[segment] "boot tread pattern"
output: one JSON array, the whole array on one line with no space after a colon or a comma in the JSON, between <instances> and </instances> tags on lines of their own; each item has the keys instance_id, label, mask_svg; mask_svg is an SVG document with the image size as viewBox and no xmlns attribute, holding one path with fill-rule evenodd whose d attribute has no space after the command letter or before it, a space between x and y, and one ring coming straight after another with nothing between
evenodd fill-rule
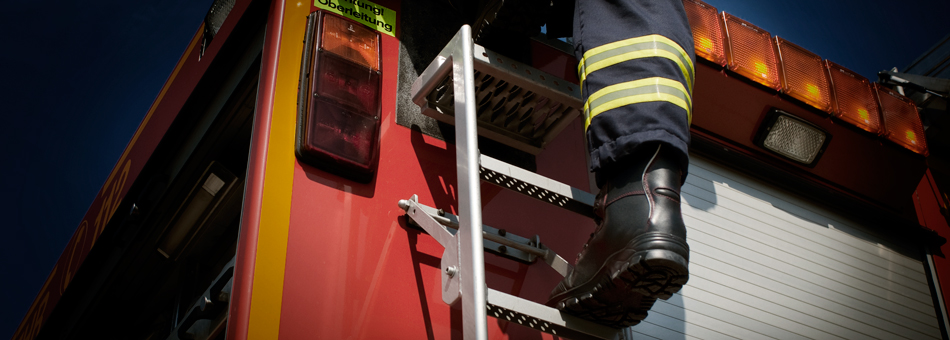
<instances>
[{"instance_id":1,"label":"boot tread pattern","mask_svg":"<svg viewBox=\"0 0 950 340\"><path fill-rule=\"evenodd\" d=\"M557 308L581 318L614 327L627 327L635 325L647 317L648 313L658 298L666 300L681 289L688 279L686 268L680 265L668 255L679 256L672 253L662 254L669 251L654 251L648 256L642 253L635 256L610 275L601 272L596 279L600 281L588 292L559 302Z\"/></svg>"}]
</instances>

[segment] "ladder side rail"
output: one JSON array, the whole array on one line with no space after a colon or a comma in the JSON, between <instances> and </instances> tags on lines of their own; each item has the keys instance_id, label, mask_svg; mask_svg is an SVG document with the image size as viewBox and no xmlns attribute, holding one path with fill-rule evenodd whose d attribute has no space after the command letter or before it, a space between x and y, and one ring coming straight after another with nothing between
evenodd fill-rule
<instances>
[{"instance_id":1,"label":"ladder side rail","mask_svg":"<svg viewBox=\"0 0 950 340\"><path fill-rule=\"evenodd\" d=\"M459 216L459 230L457 236L459 241L460 279L463 313L463 337L467 340L487 340L487 289L485 277L482 226L478 147L477 142L476 100L474 85L474 72L473 43L470 26L464 25L447 48L451 48L452 53L455 118Z\"/></svg>"}]
</instances>

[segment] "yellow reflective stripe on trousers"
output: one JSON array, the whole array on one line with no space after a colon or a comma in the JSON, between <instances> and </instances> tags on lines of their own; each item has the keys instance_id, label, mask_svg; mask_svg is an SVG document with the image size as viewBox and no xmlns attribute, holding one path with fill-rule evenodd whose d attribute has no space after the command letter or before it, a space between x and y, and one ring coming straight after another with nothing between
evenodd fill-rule
<instances>
[{"instance_id":1,"label":"yellow reflective stripe on trousers","mask_svg":"<svg viewBox=\"0 0 950 340\"><path fill-rule=\"evenodd\" d=\"M685 87L679 81L659 77L655 77L612 85L604 88L590 95L584 106L585 122L585 131L589 126L592 118L605 111L628 105L647 102L665 101L683 108L686 112L689 124L691 124L691 98Z\"/></svg>"},{"instance_id":2,"label":"yellow reflective stripe on trousers","mask_svg":"<svg viewBox=\"0 0 950 340\"><path fill-rule=\"evenodd\" d=\"M651 57L660 57L668 59L678 64L683 74L691 94L695 70L690 57L681 46L670 39L663 36L654 34L646 36L623 40L599 46L585 52L583 58L579 61L578 72L581 82L585 80L587 75L598 70L630 60Z\"/></svg>"}]
</instances>

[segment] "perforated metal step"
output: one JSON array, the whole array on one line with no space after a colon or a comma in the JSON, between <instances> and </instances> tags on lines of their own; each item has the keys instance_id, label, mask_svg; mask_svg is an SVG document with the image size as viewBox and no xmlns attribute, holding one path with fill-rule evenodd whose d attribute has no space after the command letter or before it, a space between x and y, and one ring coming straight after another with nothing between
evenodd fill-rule
<instances>
[{"instance_id":1,"label":"perforated metal step","mask_svg":"<svg viewBox=\"0 0 950 340\"><path fill-rule=\"evenodd\" d=\"M480 176L481 180L515 191L553 205L590 217L594 217L593 208L595 196L587 192L512 165L481 154L480 159Z\"/></svg>"},{"instance_id":2,"label":"perforated metal step","mask_svg":"<svg viewBox=\"0 0 950 340\"><path fill-rule=\"evenodd\" d=\"M489 316L515 323L558 336L560 338L566 338L575 340L588 339L624 339L622 331L565 314L553 308L491 289L489 289L487 299Z\"/></svg>"},{"instance_id":3,"label":"perforated metal step","mask_svg":"<svg viewBox=\"0 0 950 340\"><path fill-rule=\"evenodd\" d=\"M479 135L536 155L575 118L579 115L582 104L579 86L488 50L474 44L474 54L476 105ZM420 75L413 87L413 99L422 109L422 113L443 122L454 125L454 93L452 72ZM447 59L440 56L430 66L443 64ZM421 84L432 82L437 85L430 88L422 88Z\"/></svg>"}]
</instances>

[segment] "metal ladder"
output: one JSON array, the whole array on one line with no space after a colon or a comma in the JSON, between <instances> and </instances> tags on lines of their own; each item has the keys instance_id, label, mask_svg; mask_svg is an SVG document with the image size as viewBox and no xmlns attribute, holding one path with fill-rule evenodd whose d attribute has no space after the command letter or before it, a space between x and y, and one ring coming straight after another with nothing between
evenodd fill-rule
<instances>
[{"instance_id":1,"label":"metal ladder","mask_svg":"<svg viewBox=\"0 0 950 340\"><path fill-rule=\"evenodd\" d=\"M482 225L480 179L591 217L594 195L480 154L476 143L479 134L522 150L536 154L577 116L581 101L579 88L573 84L499 55L473 43L470 26L465 25L453 38L412 85L413 101L422 108L424 114L455 126L458 185L458 217L419 203L416 195L398 203L410 219L438 241L445 249L441 260L442 280L442 300L448 304L462 303L464 340L487 339L487 315L571 339L624 339L624 331L574 317L547 306L488 288L485 282L483 247L526 262L542 260L564 276L568 273L571 264L539 242L538 236L529 239Z\"/></svg>"}]
</instances>

